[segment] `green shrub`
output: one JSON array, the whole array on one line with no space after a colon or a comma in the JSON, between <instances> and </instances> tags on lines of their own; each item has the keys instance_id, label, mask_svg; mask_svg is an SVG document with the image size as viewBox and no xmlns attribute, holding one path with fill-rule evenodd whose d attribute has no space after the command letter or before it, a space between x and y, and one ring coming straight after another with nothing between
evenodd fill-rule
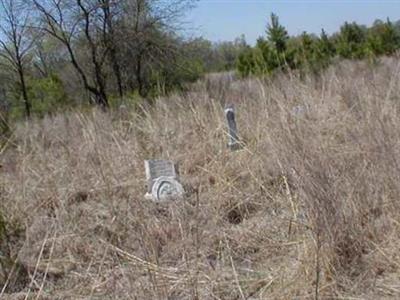
<instances>
[{"instance_id":1,"label":"green shrub","mask_svg":"<svg viewBox=\"0 0 400 300\"><path fill-rule=\"evenodd\" d=\"M32 102L32 112L38 116L42 117L46 114L55 112L64 108L68 103L68 98L65 92L62 82L57 75L52 75L46 78L36 79L31 79L29 83L29 92L30 98Z\"/></svg>"},{"instance_id":2,"label":"green shrub","mask_svg":"<svg viewBox=\"0 0 400 300\"><path fill-rule=\"evenodd\" d=\"M367 43L368 49L371 52L375 55L390 55L394 53L400 46L400 35L393 24L388 19L385 23L377 19L369 30L368 33Z\"/></svg>"},{"instance_id":3,"label":"green shrub","mask_svg":"<svg viewBox=\"0 0 400 300\"><path fill-rule=\"evenodd\" d=\"M367 30L365 27L361 26L354 22L352 23L345 22L345 24L340 28L340 32L337 38L337 53L342 57L348 59L360 59L366 57L367 39Z\"/></svg>"},{"instance_id":4,"label":"green shrub","mask_svg":"<svg viewBox=\"0 0 400 300\"><path fill-rule=\"evenodd\" d=\"M44 78L29 78L27 82L28 90L28 96L32 106L32 114L41 117L47 114L51 114L64 109L70 104L62 82L57 75L51 75ZM17 120L23 118L25 114L25 108L21 99L21 95L19 85L19 83L15 83L10 92L10 96L13 104L11 110L11 120Z\"/></svg>"}]
</instances>

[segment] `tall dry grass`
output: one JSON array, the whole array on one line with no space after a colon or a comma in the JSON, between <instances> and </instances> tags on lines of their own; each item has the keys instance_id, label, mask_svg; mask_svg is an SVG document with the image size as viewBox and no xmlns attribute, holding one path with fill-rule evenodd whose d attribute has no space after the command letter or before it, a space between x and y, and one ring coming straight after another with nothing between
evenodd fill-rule
<instances>
[{"instance_id":1,"label":"tall dry grass","mask_svg":"<svg viewBox=\"0 0 400 300\"><path fill-rule=\"evenodd\" d=\"M101 113L71 113L18 125L1 157L1 258L0 279L2 284L1 299L396 299L400 296L400 114L400 60L386 58L373 67L364 63L344 62L328 70L318 78L300 78L294 74L281 75L269 80L240 80L215 76L197 84L186 94L158 100L153 106L129 112ZM187 192L184 200L158 205L144 199L145 181L143 161L150 158L166 158L179 163L181 178ZM241 151L231 153L226 146L228 136L222 107L228 102L236 104L238 128L245 148Z\"/></svg>"}]
</instances>

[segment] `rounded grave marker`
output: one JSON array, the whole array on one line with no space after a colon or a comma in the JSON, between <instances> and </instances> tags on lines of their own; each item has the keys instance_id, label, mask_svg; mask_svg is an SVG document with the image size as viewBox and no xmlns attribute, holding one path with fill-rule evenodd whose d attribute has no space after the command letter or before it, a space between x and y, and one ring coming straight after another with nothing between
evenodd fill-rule
<instances>
[{"instance_id":1,"label":"rounded grave marker","mask_svg":"<svg viewBox=\"0 0 400 300\"><path fill-rule=\"evenodd\" d=\"M157 178L154 183L152 187L152 193L151 191L152 199L157 202L161 202L173 199L182 196L184 192L184 190L182 186L178 181L171 177L164 176L160 176L162 177Z\"/></svg>"}]
</instances>

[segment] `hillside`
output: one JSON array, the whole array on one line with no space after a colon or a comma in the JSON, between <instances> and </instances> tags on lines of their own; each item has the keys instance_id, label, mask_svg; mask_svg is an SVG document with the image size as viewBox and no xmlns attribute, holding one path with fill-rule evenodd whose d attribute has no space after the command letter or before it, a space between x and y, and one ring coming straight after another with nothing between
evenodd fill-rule
<instances>
[{"instance_id":1,"label":"hillside","mask_svg":"<svg viewBox=\"0 0 400 300\"><path fill-rule=\"evenodd\" d=\"M301 78L295 74L278 75L268 80L251 79L241 80L228 76L213 76L194 85L189 93L158 99L152 106L109 113L94 110L88 113L74 112L18 124L1 154L0 185L1 222L0 267L1 299L400 299L400 146L400 59L384 58L374 66L359 62L343 62L329 69L319 78ZM144 160L150 158L170 159L179 164L180 177L187 193L184 200L160 205L144 199L145 188ZM226 103L235 103L238 129L245 146L241 151L232 152L227 149L227 131L223 108Z\"/></svg>"}]
</instances>

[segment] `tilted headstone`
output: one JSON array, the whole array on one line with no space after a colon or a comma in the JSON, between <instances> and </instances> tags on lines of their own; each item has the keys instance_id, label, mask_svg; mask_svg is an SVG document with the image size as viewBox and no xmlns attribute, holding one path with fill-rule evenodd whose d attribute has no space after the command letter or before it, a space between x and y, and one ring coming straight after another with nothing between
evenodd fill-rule
<instances>
[{"instance_id":1,"label":"tilted headstone","mask_svg":"<svg viewBox=\"0 0 400 300\"><path fill-rule=\"evenodd\" d=\"M145 196L147 199L151 199L157 202L161 202L176 198L182 196L184 192L182 185L178 181L178 177L174 163L172 161L164 160L145 160L145 167L147 182L147 192Z\"/></svg>"},{"instance_id":2,"label":"tilted headstone","mask_svg":"<svg viewBox=\"0 0 400 300\"><path fill-rule=\"evenodd\" d=\"M240 147L239 139L237 133L237 127L235 119L235 110L233 105L227 105L225 108L225 115L227 120L228 126L228 135L229 137L228 146L232 151L235 150L239 149Z\"/></svg>"}]
</instances>

